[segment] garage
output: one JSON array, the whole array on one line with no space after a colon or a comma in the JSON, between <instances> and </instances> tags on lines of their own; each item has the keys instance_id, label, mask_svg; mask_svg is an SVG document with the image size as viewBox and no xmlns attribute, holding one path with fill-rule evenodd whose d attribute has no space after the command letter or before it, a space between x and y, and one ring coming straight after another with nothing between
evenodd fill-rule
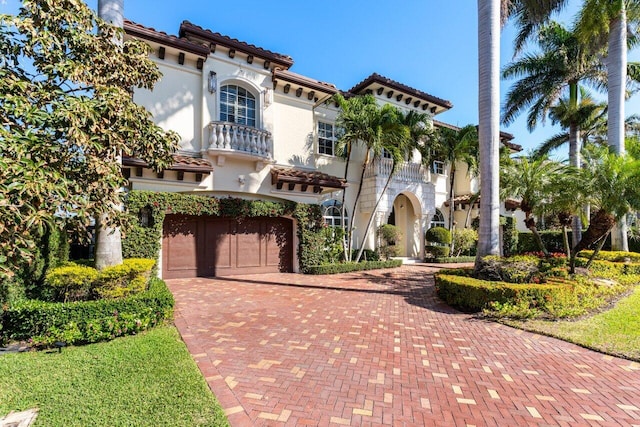
<instances>
[{"instance_id":1,"label":"garage","mask_svg":"<svg viewBox=\"0 0 640 427\"><path fill-rule=\"evenodd\" d=\"M162 276L166 279L178 278L224 276L243 274L282 272L293 272L293 221L285 218L249 218L243 219L180 215L167 215L164 220L162 250Z\"/></svg>"}]
</instances>

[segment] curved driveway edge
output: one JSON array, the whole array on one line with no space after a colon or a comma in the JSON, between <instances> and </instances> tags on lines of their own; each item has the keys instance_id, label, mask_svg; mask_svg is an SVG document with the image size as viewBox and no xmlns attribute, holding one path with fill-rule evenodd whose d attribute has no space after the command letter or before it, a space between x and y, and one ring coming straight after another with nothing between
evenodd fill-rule
<instances>
[{"instance_id":1,"label":"curved driveway edge","mask_svg":"<svg viewBox=\"0 0 640 427\"><path fill-rule=\"evenodd\" d=\"M640 364L590 351L558 340L475 319L446 307L435 298L432 267L410 264L397 269L324 276L289 274L248 275L217 279L179 279L166 281L176 298L176 324L188 348L227 415L232 426L341 426L526 426L561 425L572 426L640 426Z\"/></svg>"}]
</instances>

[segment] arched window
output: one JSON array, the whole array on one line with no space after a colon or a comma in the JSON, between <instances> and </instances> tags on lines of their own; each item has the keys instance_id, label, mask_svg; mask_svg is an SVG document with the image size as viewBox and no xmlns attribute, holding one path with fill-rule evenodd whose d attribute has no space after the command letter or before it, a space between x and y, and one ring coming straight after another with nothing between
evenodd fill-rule
<instances>
[{"instance_id":1,"label":"arched window","mask_svg":"<svg viewBox=\"0 0 640 427\"><path fill-rule=\"evenodd\" d=\"M444 217L444 216L440 210L436 209L436 211L431 220L429 229L430 228L435 227L445 227L446 229L446 223Z\"/></svg>"},{"instance_id":2,"label":"arched window","mask_svg":"<svg viewBox=\"0 0 640 427\"><path fill-rule=\"evenodd\" d=\"M336 227L340 227L347 224L348 220L348 216L345 210L345 214L344 221L343 223L342 210L342 204L340 201L333 199L326 201L322 203L322 210L323 218L325 222L328 226Z\"/></svg>"},{"instance_id":3,"label":"arched window","mask_svg":"<svg viewBox=\"0 0 640 427\"><path fill-rule=\"evenodd\" d=\"M237 85L229 84L221 87L220 92L220 120L254 127L256 126L256 97L244 88Z\"/></svg>"}]
</instances>

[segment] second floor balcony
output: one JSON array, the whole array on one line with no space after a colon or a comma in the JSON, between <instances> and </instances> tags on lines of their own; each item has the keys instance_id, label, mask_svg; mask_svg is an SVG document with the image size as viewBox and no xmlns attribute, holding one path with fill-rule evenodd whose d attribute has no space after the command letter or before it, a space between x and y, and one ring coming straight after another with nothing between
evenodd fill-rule
<instances>
[{"instance_id":1,"label":"second floor balcony","mask_svg":"<svg viewBox=\"0 0 640 427\"><path fill-rule=\"evenodd\" d=\"M207 151L213 155L218 155L242 157L250 158L256 160L272 160L273 156L273 143L270 132L249 126L229 122L217 121L209 122L209 134Z\"/></svg>"},{"instance_id":2,"label":"second floor balcony","mask_svg":"<svg viewBox=\"0 0 640 427\"><path fill-rule=\"evenodd\" d=\"M404 162L397 166L393 176L393 180L401 182L428 183L430 178L428 169L418 163ZM387 177L391 174L393 163L391 159L387 158L379 158L369 164L365 172L365 178L380 177Z\"/></svg>"}]
</instances>

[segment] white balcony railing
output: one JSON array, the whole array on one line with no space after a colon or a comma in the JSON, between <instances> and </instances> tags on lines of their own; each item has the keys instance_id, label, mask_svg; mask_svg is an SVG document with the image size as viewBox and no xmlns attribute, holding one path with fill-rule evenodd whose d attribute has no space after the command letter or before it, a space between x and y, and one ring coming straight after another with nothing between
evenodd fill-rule
<instances>
[{"instance_id":1,"label":"white balcony railing","mask_svg":"<svg viewBox=\"0 0 640 427\"><path fill-rule=\"evenodd\" d=\"M403 182L414 182L427 183L429 182L429 178L427 169L418 163L404 162L397 167L392 180ZM388 177L392 170L392 160L387 158L380 158L369 164L365 172L365 178L369 178L379 176Z\"/></svg>"},{"instance_id":2,"label":"white balcony railing","mask_svg":"<svg viewBox=\"0 0 640 427\"><path fill-rule=\"evenodd\" d=\"M208 151L213 152L221 151L234 152L265 158L272 159L273 151L271 136L270 132L252 127L228 122L222 122L216 121L209 124L210 133L208 143Z\"/></svg>"}]
</instances>

